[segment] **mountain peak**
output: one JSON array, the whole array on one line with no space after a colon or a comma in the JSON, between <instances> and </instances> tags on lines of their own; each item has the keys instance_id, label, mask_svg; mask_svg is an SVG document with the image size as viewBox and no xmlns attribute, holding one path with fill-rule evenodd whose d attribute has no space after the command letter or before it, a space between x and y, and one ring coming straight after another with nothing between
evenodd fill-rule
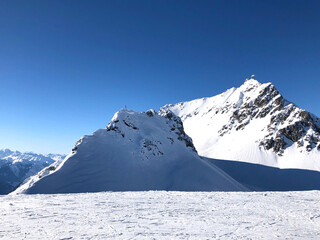
<instances>
[{"instance_id":1,"label":"mountain peak","mask_svg":"<svg viewBox=\"0 0 320 240\"><path fill-rule=\"evenodd\" d=\"M200 155L211 158L240 160L245 161L279 167L290 167L320 170L320 162L318 161L320 152L320 120L315 116L298 107L294 104L286 100L272 83L261 83L251 76L240 87L229 90L219 95L209 98L204 101L200 101L196 100L183 103L168 105L164 107L172 111L182 119L187 134L191 136L196 149Z\"/></svg>"},{"instance_id":2,"label":"mountain peak","mask_svg":"<svg viewBox=\"0 0 320 240\"><path fill-rule=\"evenodd\" d=\"M91 135L85 136L78 141L72 153L61 164L51 171L45 169L33 177L14 193L64 193L110 191L182 190L186 191L239 190L244 188L216 167L210 165L198 156L192 142L191 138L186 135L181 120L170 111L161 111L157 113L152 109L145 112L139 112L128 110L121 110L116 113L106 129L99 129Z\"/></svg>"},{"instance_id":3,"label":"mountain peak","mask_svg":"<svg viewBox=\"0 0 320 240\"><path fill-rule=\"evenodd\" d=\"M260 86L261 84L258 80L254 79L254 75L253 74L250 78L246 78L245 83L244 81L243 85L253 85Z\"/></svg>"}]
</instances>

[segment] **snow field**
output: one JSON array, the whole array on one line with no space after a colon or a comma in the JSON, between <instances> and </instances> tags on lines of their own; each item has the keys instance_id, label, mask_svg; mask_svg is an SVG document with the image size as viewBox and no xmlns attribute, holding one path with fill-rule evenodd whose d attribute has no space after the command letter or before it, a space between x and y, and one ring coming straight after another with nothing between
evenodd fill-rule
<instances>
[{"instance_id":1,"label":"snow field","mask_svg":"<svg viewBox=\"0 0 320 240\"><path fill-rule=\"evenodd\" d=\"M0 215L1 219L0 232L0 239L320 239L320 191L295 192L182 192L148 191L150 192L112 192L45 195L9 195L0 197Z\"/></svg>"}]
</instances>

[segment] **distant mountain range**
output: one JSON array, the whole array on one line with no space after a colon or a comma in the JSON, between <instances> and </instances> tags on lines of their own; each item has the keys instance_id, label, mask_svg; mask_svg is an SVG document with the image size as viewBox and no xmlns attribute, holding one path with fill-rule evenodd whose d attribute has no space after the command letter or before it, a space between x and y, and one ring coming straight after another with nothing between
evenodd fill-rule
<instances>
[{"instance_id":1,"label":"distant mountain range","mask_svg":"<svg viewBox=\"0 0 320 240\"><path fill-rule=\"evenodd\" d=\"M8 149L1 149L0 152L0 194L6 194L12 191L26 179L36 174L44 168L57 161L60 161L66 156L57 154L51 154L43 155L30 152L22 153L18 151L12 151Z\"/></svg>"}]
</instances>

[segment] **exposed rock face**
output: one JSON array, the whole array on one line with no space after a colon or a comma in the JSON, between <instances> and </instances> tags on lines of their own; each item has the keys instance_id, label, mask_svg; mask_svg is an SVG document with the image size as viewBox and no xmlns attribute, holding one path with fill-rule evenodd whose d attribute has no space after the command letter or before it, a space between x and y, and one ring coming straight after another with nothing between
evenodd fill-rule
<instances>
[{"instance_id":1,"label":"exposed rock face","mask_svg":"<svg viewBox=\"0 0 320 240\"><path fill-rule=\"evenodd\" d=\"M173 131L178 136L177 139L181 141L185 142L186 147L192 148L191 149L195 152L197 152L194 146L191 138L187 135L186 134L184 130L183 123L179 117L174 114L169 110L160 110L159 112L160 116L162 116L169 120L167 122L171 127L171 131Z\"/></svg>"},{"instance_id":2,"label":"exposed rock face","mask_svg":"<svg viewBox=\"0 0 320 240\"><path fill-rule=\"evenodd\" d=\"M296 142L298 147L304 149L308 152L315 148L320 143L320 139L319 137L320 133L319 122L315 116L305 111L300 109L296 106L291 103L286 103L283 99L283 107L275 111L272 117L268 126L269 134L261 141L261 145L266 147L267 151L272 147L273 151L281 155L285 148L291 145ZM273 142L275 143L268 146L264 144L268 141L272 141L274 139L279 139Z\"/></svg>"},{"instance_id":3,"label":"exposed rock face","mask_svg":"<svg viewBox=\"0 0 320 240\"><path fill-rule=\"evenodd\" d=\"M267 133L263 139L260 139L259 145L267 150L271 149L280 156L281 156L285 148L295 143L299 143L299 147L303 148L309 151L317 147L320 142L319 134L320 135L319 119L304 110L298 108L298 107L284 99L275 86L270 83L264 86L258 93L258 95L253 95L253 97L246 96L243 103L239 105L235 104L223 107L223 112L233 112L227 124L226 124L219 130L220 136L229 133L231 129L242 130L255 118L264 118L268 115L272 117L267 127ZM256 87L252 86L244 91L246 93L256 90ZM257 87L262 85L258 84Z\"/></svg>"},{"instance_id":4,"label":"exposed rock face","mask_svg":"<svg viewBox=\"0 0 320 240\"><path fill-rule=\"evenodd\" d=\"M246 80L243 85L238 88L232 88L221 94L214 97L201 99L163 106L163 109L169 109L181 118L185 126L186 133L192 138L200 155L209 157L224 158L224 152L220 149L225 145L231 144L228 151L233 152L232 146L234 145L236 150L241 152L250 151L243 148L247 148L242 142L254 140L258 150L275 153L279 157L284 156L286 149L294 147L299 152L310 152L319 151L320 147L320 121L318 117L306 111L301 109L294 104L286 100L271 83L262 84L252 78ZM241 154L235 153L225 154L225 159L241 160ZM236 145L243 146L237 150ZM272 156L266 153L266 158ZM320 163L320 152L318 152L319 160ZM301 154L300 159L304 158ZM277 163L273 163L269 165L274 165Z\"/></svg>"}]
</instances>

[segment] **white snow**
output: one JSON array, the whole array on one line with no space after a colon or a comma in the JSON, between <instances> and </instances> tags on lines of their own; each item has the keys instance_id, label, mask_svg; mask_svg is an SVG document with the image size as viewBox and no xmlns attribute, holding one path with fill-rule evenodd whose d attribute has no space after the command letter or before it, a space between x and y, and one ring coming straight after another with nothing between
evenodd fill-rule
<instances>
[{"instance_id":1,"label":"white snow","mask_svg":"<svg viewBox=\"0 0 320 240\"><path fill-rule=\"evenodd\" d=\"M89 136L85 136L79 140L73 152L58 166L56 171L51 171L47 168L42 171L16 190L15 193L62 193L83 192L145 190L169 190L192 191L223 191L246 190L244 187L218 168L199 157L195 151L190 138L185 135L181 124L181 120L170 112L162 112L158 114L153 111L142 113L129 110L120 110L113 118L106 129L100 129Z\"/></svg>"},{"instance_id":2,"label":"white snow","mask_svg":"<svg viewBox=\"0 0 320 240\"><path fill-rule=\"evenodd\" d=\"M14 195L0 196L0 239L123 239L277 239L320 239L320 191L300 192L171 192L150 192L111 192L72 194L38 195Z\"/></svg>"}]
</instances>

